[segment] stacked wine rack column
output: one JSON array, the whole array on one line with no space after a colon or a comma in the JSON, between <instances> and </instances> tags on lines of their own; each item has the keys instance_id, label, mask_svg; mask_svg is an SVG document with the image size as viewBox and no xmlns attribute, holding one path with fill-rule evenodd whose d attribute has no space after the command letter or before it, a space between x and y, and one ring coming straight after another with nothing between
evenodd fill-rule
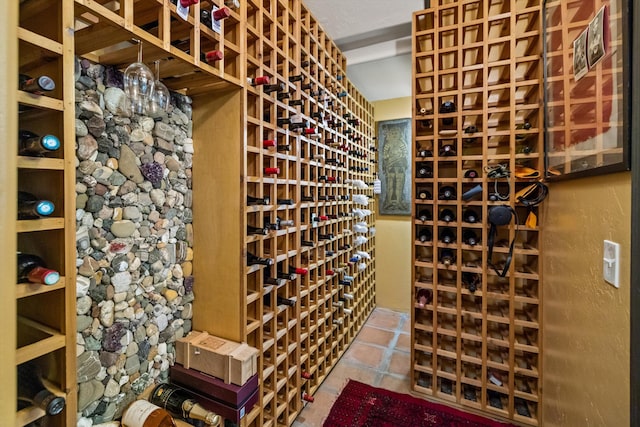
<instances>
[{"instance_id":1,"label":"stacked wine rack column","mask_svg":"<svg viewBox=\"0 0 640 427\"><path fill-rule=\"evenodd\" d=\"M526 227L527 209L514 201L516 192L530 184L529 180L516 178L513 173L519 165L543 171L542 113L541 4L540 0L454 1L439 0L432 8L414 13L413 26L414 159L416 175L413 181L415 196L414 207L412 350L413 391L468 409L530 425L538 425L540 417L540 306L541 302L540 227ZM499 227L492 262L500 269L505 265L511 239L516 238L513 261L504 279L488 265L489 210L496 205L509 205L518 213L518 223ZM510 173L494 179L485 172L499 166ZM479 185L482 189L474 196L463 201L462 195Z\"/></svg>"},{"instance_id":2,"label":"stacked wine rack column","mask_svg":"<svg viewBox=\"0 0 640 427\"><path fill-rule=\"evenodd\" d=\"M61 141L60 149L44 157L17 156L18 175L17 191L26 191L54 203L56 209L48 218L17 220L17 251L37 255L44 259L48 267L60 272L60 280L52 286L27 283L17 284L17 349L15 355L15 364L33 363L39 369L51 388L66 398L66 409L60 414L50 419L51 425L63 426L75 424L76 411L75 400L76 379L75 318L75 176L73 162L75 157L74 112L74 57L66 52L73 52L73 38L66 29L73 27L73 9L66 0L21 2L18 26L18 71L33 77L44 75L51 77L56 83L55 89L43 95L37 95L12 88L17 105L19 128L42 135L53 134ZM18 411L16 418L17 425L26 425L44 416L44 411L34 406L28 406ZM10 142L16 136L6 135ZM5 212L15 216L16 212Z\"/></svg>"},{"instance_id":3,"label":"stacked wine rack column","mask_svg":"<svg viewBox=\"0 0 640 427\"><path fill-rule=\"evenodd\" d=\"M290 426L305 404L305 396L313 394L348 346L374 306L374 267L373 238L356 249L352 194L370 190L355 190L349 180L356 178L371 183L374 169L364 170L364 154L372 144L372 108L345 79L345 59L301 2L293 0L242 1L241 16L246 25L243 35L246 50L241 77L244 87L239 98L232 92L217 102L222 106L238 106L241 113L235 117L222 113L214 121L228 131L227 140L241 139L241 149L221 147L199 165L209 168L216 199L228 201L211 214L217 219L208 226L212 234L225 242L203 242L211 256L211 265L194 264L194 273L206 269L215 280L207 285L206 305L194 305L194 322L213 334L247 343L259 349L258 370L261 391L259 404L243 418L243 426ZM368 251L372 260L362 260L366 268L359 272L354 256L356 250ZM209 124L210 132L218 132L215 124ZM374 216L366 218L373 226Z\"/></svg>"}]
</instances>

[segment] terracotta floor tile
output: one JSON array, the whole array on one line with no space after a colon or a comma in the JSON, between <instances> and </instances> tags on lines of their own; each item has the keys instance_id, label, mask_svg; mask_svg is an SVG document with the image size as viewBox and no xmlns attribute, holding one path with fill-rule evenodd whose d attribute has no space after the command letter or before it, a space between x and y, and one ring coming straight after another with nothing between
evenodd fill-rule
<instances>
[{"instance_id":1,"label":"terracotta floor tile","mask_svg":"<svg viewBox=\"0 0 640 427\"><path fill-rule=\"evenodd\" d=\"M410 352L411 344L411 338L410 334L399 334L396 345L395 346L395 350L406 352Z\"/></svg>"},{"instance_id":2,"label":"terracotta floor tile","mask_svg":"<svg viewBox=\"0 0 640 427\"><path fill-rule=\"evenodd\" d=\"M411 333L411 317L408 313L404 322L401 329L402 331L403 332L409 334Z\"/></svg>"},{"instance_id":3,"label":"terracotta floor tile","mask_svg":"<svg viewBox=\"0 0 640 427\"><path fill-rule=\"evenodd\" d=\"M356 338L357 341L364 343L372 344L381 346L388 347L394 337L394 332L389 331L368 326L364 326L361 331Z\"/></svg>"},{"instance_id":4,"label":"terracotta floor tile","mask_svg":"<svg viewBox=\"0 0 640 427\"><path fill-rule=\"evenodd\" d=\"M321 386L320 390L339 392L347 383L349 379L352 379L367 384L373 385L377 375L375 371L367 367L352 364L342 360L338 365L336 365Z\"/></svg>"},{"instance_id":5,"label":"terracotta floor tile","mask_svg":"<svg viewBox=\"0 0 640 427\"><path fill-rule=\"evenodd\" d=\"M354 364L361 364L367 367L375 369L379 369L383 358L384 349L383 349L355 341L354 341L343 357L346 360Z\"/></svg>"},{"instance_id":6,"label":"terracotta floor tile","mask_svg":"<svg viewBox=\"0 0 640 427\"><path fill-rule=\"evenodd\" d=\"M409 394L410 390L410 381L408 377L401 377L389 375L385 375L380 382L378 387L392 391L398 392L400 393Z\"/></svg>"},{"instance_id":7,"label":"terracotta floor tile","mask_svg":"<svg viewBox=\"0 0 640 427\"><path fill-rule=\"evenodd\" d=\"M328 415L331 407L340 393L332 393L326 392L320 389L314 394L315 401L313 403L307 404L300 414L297 418L296 421L300 427L320 427Z\"/></svg>"},{"instance_id":8,"label":"terracotta floor tile","mask_svg":"<svg viewBox=\"0 0 640 427\"><path fill-rule=\"evenodd\" d=\"M393 331L397 329L400 324L401 318L401 314L393 311L382 309L376 309L371 315L368 320L367 323L368 326L374 326L379 328Z\"/></svg>"},{"instance_id":9,"label":"terracotta floor tile","mask_svg":"<svg viewBox=\"0 0 640 427\"><path fill-rule=\"evenodd\" d=\"M404 376L409 375L410 367L410 354L401 352L394 351L391 358L389 365L388 372L399 375Z\"/></svg>"}]
</instances>

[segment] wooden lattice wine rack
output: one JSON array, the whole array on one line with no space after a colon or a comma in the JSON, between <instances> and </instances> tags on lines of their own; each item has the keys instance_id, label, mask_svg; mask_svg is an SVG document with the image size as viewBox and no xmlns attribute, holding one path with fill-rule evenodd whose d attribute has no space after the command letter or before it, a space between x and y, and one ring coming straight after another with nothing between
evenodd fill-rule
<instances>
[{"instance_id":1,"label":"wooden lattice wine rack","mask_svg":"<svg viewBox=\"0 0 640 427\"><path fill-rule=\"evenodd\" d=\"M371 185L376 173L373 108L346 77L346 59L303 4L296 0L247 0L231 8L218 33L200 22L200 10L224 6L222 0L202 0L189 8L187 19L181 18L170 0L28 0L20 1L17 68L28 74L49 74L60 83L53 95L34 97L16 90L16 109L28 106L32 111L20 115L20 125L44 132L56 129L64 144L58 158L16 159L19 189L40 191L64 208L53 218L17 222L18 250L34 252L46 258L64 276L58 285L44 289L18 285L18 333L17 364L36 359L67 402L65 413L51 422L60 426L76 424L75 271L74 56L123 69L137 59L138 41L143 42L145 63L160 61L160 75L165 86L190 96L193 101L193 174L194 274L199 284L194 306L193 327L228 339L246 342L259 349L260 402L243 417L242 426L289 426L304 406L303 393L313 394L352 341L375 305L375 208ZM43 416L43 412L31 407L17 413L17 425L26 425ZM274 261L272 266L248 265L248 253ZM207 64L202 55L212 51L221 51L224 58ZM276 90L252 83L266 75ZM264 204L247 204L248 197L269 198ZM45 299L50 312L45 317L39 309ZM367 232L353 231L357 223L366 223ZM371 210L371 215L354 216L353 210ZM354 203L352 195L366 196L363 204ZM264 168L278 168L278 174L267 175ZM251 226L266 230L264 234L253 234ZM355 180L369 185L358 190ZM295 267L299 273L283 279Z\"/></svg>"},{"instance_id":2,"label":"wooden lattice wine rack","mask_svg":"<svg viewBox=\"0 0 640 427\"><path fill-rule=\"evenodd\" d=\"M541 358L540 310L542 294L540 252L540 216L536 226L524 225L529 210L514 200L517 192L532 182L528 179L517 178L513 172L522 166L543 172L542 53L542 5L540 0L438 1L431 8L415 13L413 18L414 170L413 238L412 391L473 411L530 425L540 424ZM505 278L488 266L489 210L495 205L509 205L517 211L518 223L499 227L492 262L500 269L505 264L511 239L516 238L513 260ZM509 170L495 179L487 174L491 170Z\"/></svg>"}]
</instances>

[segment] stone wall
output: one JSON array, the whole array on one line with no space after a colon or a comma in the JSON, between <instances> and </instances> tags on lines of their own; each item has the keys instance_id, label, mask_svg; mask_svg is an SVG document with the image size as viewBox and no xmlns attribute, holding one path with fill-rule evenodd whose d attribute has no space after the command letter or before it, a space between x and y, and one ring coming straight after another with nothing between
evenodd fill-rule
<instances>
[{"instance_id":1,"label":"stone wall","mask_svg":"<svg viewBox=\"0 0 640 427\"><path fill-rule=\"evenodd\" d=\"M122 86L122 76L117 70L83 61L81 75L76 83L76 116L77 330L78 425L89 426L119 418L124 407L152 383L168 379L168 367L175 359L175 341L191 330L193 291L192 262L193 250L191 171L193 149L190 99L174 93L170 112L155 118L128 113Z\"/></svg>"}]
</instances>

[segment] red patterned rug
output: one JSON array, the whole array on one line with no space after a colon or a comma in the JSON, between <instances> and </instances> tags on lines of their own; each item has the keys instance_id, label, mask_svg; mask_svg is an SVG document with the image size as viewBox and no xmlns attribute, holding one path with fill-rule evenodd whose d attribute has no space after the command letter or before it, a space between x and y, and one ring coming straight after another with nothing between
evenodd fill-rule
<instances>
[{"instance_id":1,"label":"red patterned rug","mask_svg":"<svg viewBox=\"0 0 640 427\"><path fill-rule=\"evenodd\" d=\"M444 405L434 403L408 395L373 387L356 381L350 380L332 407L328 417L324 423L324 427L471 427L505 427L511 425L498 422L451 408Z\"/></svg>"}]
</instances>

